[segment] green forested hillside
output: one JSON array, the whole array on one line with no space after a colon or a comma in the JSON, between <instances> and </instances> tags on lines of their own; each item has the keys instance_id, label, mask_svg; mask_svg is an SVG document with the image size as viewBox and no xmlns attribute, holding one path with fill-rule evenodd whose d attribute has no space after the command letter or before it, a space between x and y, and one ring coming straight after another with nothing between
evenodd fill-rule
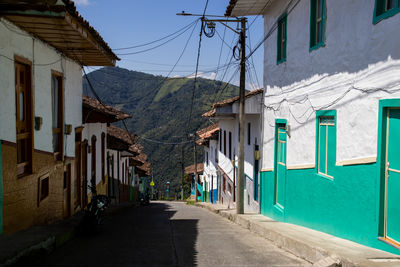
<instances>
[{"instance_id":1,"label":"green forested hillside","mask_svg":"<svg viewBox=\"0 0 400 267\"><path fill-rule=\"evenodd\" d=\"M209 125L209 121L200 116L210 109L212 102L231 97L238 94L238 88L232 85L227 85L222 82L199 78L195 93L191 123L188 125L194 79L184 78L165 78L161 76L157 76L116 67L99 69L88 74L89 80L102 100L106 103L113 105L131 114L134 118L126 120L129 130L141 137L140 142L145 148L144 152L148 155L151 163L156 185L159 189L163 189L167 181L171 181L171 191L179 189L181 178L181 153L182 145L173 145L164 143L179 143L186 140L187 133L193 133L199 129ZM193 144L184 144L184 162L185 166L193 164ZM84 78L84 94L92 95ZM201 147L198 154L198 161L202 161L203 155Z\"/></svg>"}]
</instances>

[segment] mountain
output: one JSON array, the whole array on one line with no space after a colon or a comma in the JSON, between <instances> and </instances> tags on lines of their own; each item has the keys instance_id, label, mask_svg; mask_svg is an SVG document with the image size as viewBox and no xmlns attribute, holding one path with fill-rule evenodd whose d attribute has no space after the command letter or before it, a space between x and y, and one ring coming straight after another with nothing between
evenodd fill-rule
<instances>
[{"instance_id":1,"label":"mountain","mask_svg":"<svg viewBox=\"0 0 400 267\"><path fill-rule=\"evenodd\" d=\"M144 151L148 156L152 166L156 188L163 190L167 181L171 182L171 191L180 190L181 178L181 163L182 145L184 150L184 166L192 165L194 158L193 147L193 142L177 145L187 140L186 135L209 125L209 121L201 117L203 113L209 110L214 102L237 95L239 91L238 87L220 81L198 78L193 103L191 120L189 126L189 117L194 84L194 79L188 78L167 78L116 67L113 68L103 68L89 73L88 78L91 84L103 102L114 106L132 115L133 119L125 120L129 130L141 137L139 142L144 146ZM89 89L88 83L84 76L83 81L84 94L93 96ZM198 150L198 162L203 162L203 148Z\"/></svg>"}]
</instances>

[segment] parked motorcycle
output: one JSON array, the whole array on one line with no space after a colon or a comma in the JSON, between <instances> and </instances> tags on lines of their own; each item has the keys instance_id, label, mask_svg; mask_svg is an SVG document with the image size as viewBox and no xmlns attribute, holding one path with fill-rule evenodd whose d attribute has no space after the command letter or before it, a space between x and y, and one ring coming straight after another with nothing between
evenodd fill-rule
<instances>
[{"instance_id":1,"label":"parked motorcycle","mask_svg":"<svg viewBox=\"0 0 400 267\"><path fill-rule=\"evenodd\" d=\"M140 193L140 204L144 206L150 205L149 204L149 200L150 196L149 195L144 193Z\"/></svg>"},{"instance_id":2,"label":"parked motorcycle","mask_svg":"<svg viewBox=\"0 0 400 267\"><path fill-rule=\"evenodd\" d=\"M110 203L108 196L99 194L98 195L96 189L92 186L88 186L92 193L91 201L87 206L81 224L83 233L92 233L96 230L98 225L102 224L103 219L105 211L108 207Z\"/></svg>"}]
</instances>

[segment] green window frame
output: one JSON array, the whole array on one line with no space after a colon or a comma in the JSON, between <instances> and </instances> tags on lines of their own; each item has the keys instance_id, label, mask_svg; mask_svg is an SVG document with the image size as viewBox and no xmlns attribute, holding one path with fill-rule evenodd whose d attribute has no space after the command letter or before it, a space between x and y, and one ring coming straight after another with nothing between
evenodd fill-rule
<instances>
[{"instance_id":1,"label":"green window frame","mask_svg":"<svg viewBox=\"0 0 400 267\"><path fill-rule=\"evenodd\" d=\"M400 11L400 0L375 0L375 5L373 19L373 24L375 24L382 20L390 17L395 15L396 14Z\"/></svg>"},{"instance_id":2,"label":"green window frame","mask_svg":"<svg viewBox=\"0 0 400 267\"><path fill-rule=\"evenodd\" d=\"M287 13L284 13L278 20L278 28L277 47L277 64L279 64L286 61L286 57L287 37Z\"/></svg>"},{"instance_id":3,"label":"green window frame","mask_svg":"<svg viewBox=\"0 0 400 267\"><path fill-rule=\"evenodd\" d=\"M326 0L311 0L310 17L310 52L316 49L325 45L325 35L326 13Z\"/></svg>"},{"instance_id":4,"label":"green window frame","mask_svg":"<svg viewBox=\"0 0 400 267\"><path fill-rule=\"evenodd\" d=\"M317 126L316 143L316 162L317 174L333 179L333 172L332 170L336 163L336 110L328 110L324 111L317 111L317 118L316 122Z\"/></svg>"}]
</instances>

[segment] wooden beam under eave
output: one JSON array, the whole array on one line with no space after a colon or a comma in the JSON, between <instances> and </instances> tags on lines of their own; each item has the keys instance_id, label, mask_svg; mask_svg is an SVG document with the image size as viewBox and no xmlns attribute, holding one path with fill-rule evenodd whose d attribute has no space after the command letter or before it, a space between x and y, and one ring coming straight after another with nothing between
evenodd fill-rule
<instances>
[{"instance_id":1,"label":"wooden beam under eave","mask_svg":"<svg viewBox=\"0 0 400 267\"><path fill-rule=\"evenodd\" d=\"M73 27L77 27L77 31L79 27L79 34L80 32L85 39L92 45L105 57L112 63L112 66L115 66L116 60L116 59L111 56L107 51L105 51L103 47L99 45L98 41L94 39L94 38L91 34L87 32L87 30L80 26L80 25L73 17L66 13L65 20L68 23Z\"/></svg>"}]
</instances>

